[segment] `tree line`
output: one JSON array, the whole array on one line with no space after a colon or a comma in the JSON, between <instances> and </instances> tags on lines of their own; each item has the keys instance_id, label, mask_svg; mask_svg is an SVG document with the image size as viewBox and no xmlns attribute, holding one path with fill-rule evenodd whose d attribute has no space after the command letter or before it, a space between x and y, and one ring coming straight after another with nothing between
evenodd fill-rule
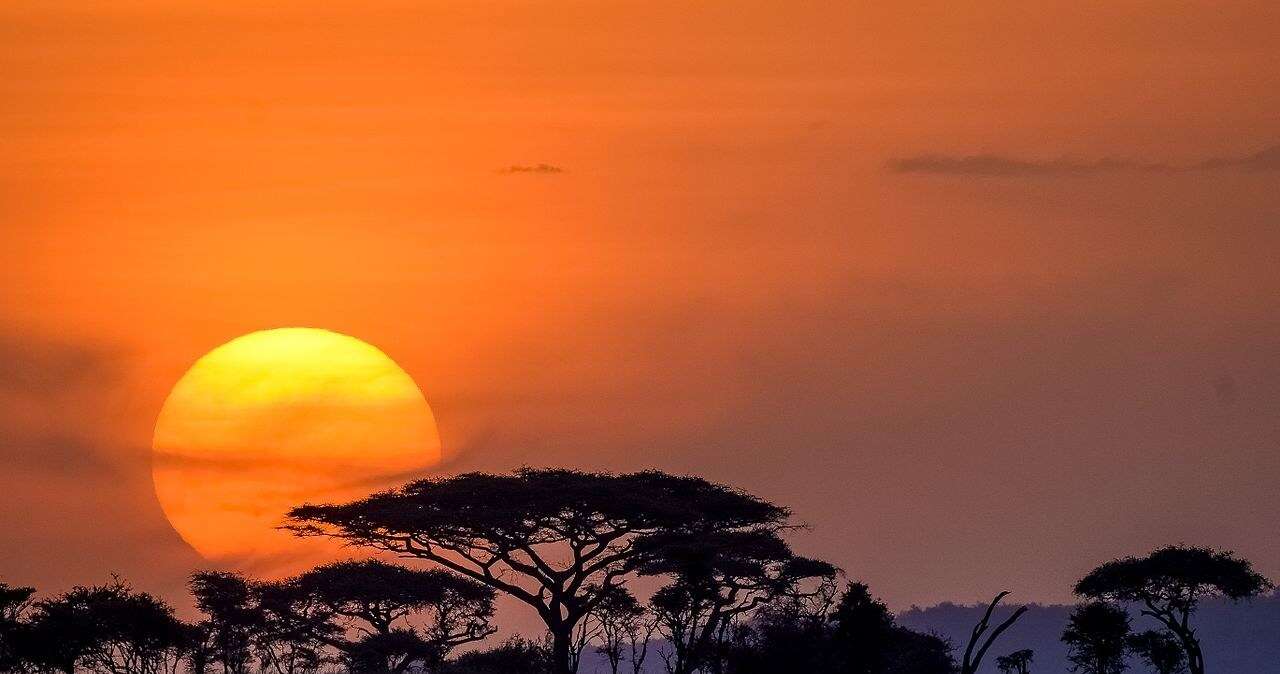
<instances>
[{"instance_id":1,"label":"tree line","mask_svg":"<svg viewBox=\"0 0 1280 674\"><path fill-rule=\"evenodd\" d=\"M224 570L194 573L189 587L201 619L183 622L167 603L118 579L37 600L33 588L0 584L0 670L30 674L314 674L322 671L361 674L576 674L589 651L613 674L639 674L657 669L673 674L976 674L988 658L1005 674L1031 674L1035 654L1026 648L997 654L1001 638L1027 609L1020 607L998 624L991 619L1007 591L995 596L963 645L901 626L864 583L847 582L832 564L794 554L783 535L793 527L790 510L745 492L697 478L650 471L617 475L556 469L523 469L510 474L473 473L417 481L346 504L305 504L290 511L285 527L296 535L334 538L366 550L427 562L420 568L373 559L329 563L284 580L262 581ZM1211 595L1245 600L1273 587L1247 561L1226 552L1172 545L1144 557L1107 561L1078 582L1075 591L1082 598L1063 634L1075 671L1085 674L1121 674L1136 658L1158 674L1205 674L1205 657L1192 621L1198 602ZM499 594L529 606L546 627L543 639L512 638L488 647L482 643L497 632L493 611ZM1152 619L1159 629L1134 632L1131 611ZM635 588L643 577L654 590L642 601Z\"/></svg>"}]
</instances>

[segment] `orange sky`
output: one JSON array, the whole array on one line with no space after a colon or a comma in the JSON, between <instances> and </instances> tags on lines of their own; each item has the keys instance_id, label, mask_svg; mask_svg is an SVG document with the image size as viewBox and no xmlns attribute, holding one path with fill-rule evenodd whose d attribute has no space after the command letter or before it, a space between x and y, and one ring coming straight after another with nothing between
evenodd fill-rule
<instances>
[{"instance_id":1,"label":"orange sky","mask_svg":"<svg viewBox=\"0 0 1280 674\"><path fill-rule=\"evenodd\" d=\"M42 2L0 6L0 453L11 458L0 480L0 579L55 588L120 571L140 585L173 591L199 560L169 528L152 496L146 447L166 393L197 357L237 335L292 324L329 328L375 343L413 375L434 409L452 469L506 470L524 464L698 472L790 504L814 529L796 543L865 579L895 605L980 598L1006 587L1029 599L1065 600L1070 583L1097 560L1178 540L1236 548L1269 574L1280 573L1280 543L1273 535L1280 447L1280 155L1280 50L1273 37L1280 13L1272 2L689 3L685 2L473 3L274 3ZM547 163L563 172L503 171Z\"/></svg>"}]
</instances>

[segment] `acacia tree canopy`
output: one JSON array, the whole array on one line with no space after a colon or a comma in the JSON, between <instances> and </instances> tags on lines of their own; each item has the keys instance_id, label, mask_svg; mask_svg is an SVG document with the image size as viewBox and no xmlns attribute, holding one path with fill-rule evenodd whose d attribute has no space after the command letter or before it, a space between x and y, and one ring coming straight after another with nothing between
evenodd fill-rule
<instances>
[{"instance_id":1,"label":"acacia tree canopy","mask_svg":"<svg viewBox=\"0 0 1280 674\"><path fill-rule=\"evenodd\" d=\"M552 635L552 661L557 674L569 672L571 631L613 587L623 584L640 563L646 537L675 533L693 534L783 527L790 511L743 492L696 478L649 471L625 474L593 473L559 469L523 469L510 474L469 473L456 476L421 480L347 504L304 505L290 511L288 528L300 535L330 536L360 545L426 559L511 596L535 608Z\"/></svg>"},{"instance_id":2,"label":"acacia tree canopy","mask_svg":"<svg viewBox=\"0 0 1280 674\"><path fill-rule=\"evenodd\" d=\"M1271 581L1254 571L1249 561L1236 557L1233 553L1205 548L1181 546L1169 546L1156 550L1144 558L1128 557L1114 560L1101 565L1077 583L1075 591L1078 595L1101 600L1140 603L1143 607L1142 614L1156 619L1179 640L1186 654L1187 666L1193 674L1204 674L1205 666L1200 642L1190 624L1190 618L1202 598L1220 596L1235 600L1251 598L1273 587Z\"/></svg>"}]
</instances>

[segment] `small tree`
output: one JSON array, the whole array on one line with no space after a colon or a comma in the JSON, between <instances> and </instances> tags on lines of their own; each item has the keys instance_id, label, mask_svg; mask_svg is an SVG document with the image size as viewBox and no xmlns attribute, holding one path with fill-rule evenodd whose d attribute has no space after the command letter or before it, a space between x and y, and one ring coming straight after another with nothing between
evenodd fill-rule
<instances>
[{"instance_id":1,"label":"small tree","mask_svg":"<svg viewBox=\"0 0 1280 674\"><path fill-rule=\"evenodd\" d=\"M672 674L687 674L703 666L719 671L719 659L711 657L731 625L757 608L784 597L819 593L832 582L837 570L827 563L794 555L787 544L772 530L705 533L697 535L656 536L646 541L645 561L639 567L644 575L671 575L675 580L656 592L651 601L652 608L659 621L659 628L672 647L667 657Z\"/></svg>"},{"instance_id":2,"label":"small tree","mask_svg":"<svg viewBox=\"0 0 1280 674\"><path fill-rule=\"evenodd\" d=\"M590 617L598 624L599 644L595 650L606 658L612 674L619 674L621 664L628 654L629 637L637 631L639 625L645 618L646 612L633 595L624 588L619 587L610 592L596 607Z\"/></svg>"},{"instance_id":3,"label":"small tree","mask_svg":"<svg viewBox=\"0 0 1280 674\"><path fill-rule=\"evenodd\" d=\"M1167 632L1150 630L1131 635L1128 641L1128 647L1131 652L1138 656L1159 674L1181 674L1186 671L1186 655L1179 641Z\"/></svg>"},{"instance_id":4,"label":"small tree","mask_svg":"<svg viewBox=\"0 0 1280 674\"><path fill-rule=\"evenodd\" d=\"M246 674L250 669L253 636L261 626L263 617L250 582L238 573L206 571L191 575L189 587L198 609L208 617L199 626L199 643L193 652L193 669L206 669L205 663L221 665L224 674Z\"/></svg>"},{"instance_id":5,"label":"small tree","mask_svg":"<svg viewBox=\"0 0 1280 674\"><path fill-rule=\"evenodd\" d=\"M1070 649L1069 659L1073 664L1072 670L1086 674L1119 674L1128 668L1125 662L1126 647L1130 631L1130 617L1124 610L1103 602L1094 602L1077 606L1072 612L1061 639Z\"/></svg>"},{"instance_id":6,"label":"small tree","mask_svg":"<svg viewBox=\"0 0 1280 674\"><path fill-rule=\"evenodd\" d=\"M1026 606L1022 606L1017 609L1006 619L987 634L991 628L990 621L993 613L1000 601L1011 593L1007 591L1002 591L989 604L982 618L973 628L965 650L961 664L961 674L976 674L987 652L1003 632L1009 628L1028 610Z\"/></svg>"},{"instance_id":7,"label":"small tree","mask_svg":"<svg viewBox=\"0 0 1280 674\"><path fill-rule=\"evenodd\" d=\"M332 616L348 620L361 635L357 640L345 640L331 628L319 632L318 636L348 656L349 664L354 670L402 672L415 662L422 662L430 670L435 670L453 648L479 640L497 631L490 624L494 609L494 590L446 571L412 569L377 560L339 562L320 566L289 581L299 593L315 600ZM416 615L421 629L411 627L406 621Z\"/></svg>"},{"instance_id":8,"label":"small tree","mask_svg":"<svg viewBox=\"0 0 1280 674\"><path fill-rule=\"evenodd\" d=\"M1184 650L1190 674L1205 674L1205 663L1201 645L1189 621L1203 598L1219 596L1234 600L1252 598L1273 587L1269 580L1253 571L1251 564L1246 560L1237 558L1230 552L1221 552L1206 548L1170 546L1156 550L1145 558L1128 557L1104 563L1078 582L1074 591L1081 596L1103 600L1140 603L1143 607L1142 614L1156 619L1178 640Z\"/></svg>"},{"instance_id":9,"label":"small tree","mask_svg":"<svg viewBox=\"0 0 1280 674\"><path fill-rule=\"evenodd\" d=\"M64 594L36 605L32 625L41 651L35 660L71 674L78 663L99 674L175 674L192 641L192 629L177 619L169 605L152 595L135 591L117 578L111 584L89 587L77 587Z\"/></svg>"},{"instance_id":10,"label":"small tree","mask_svg":"<svg viewBox=\"0 0 1280 674\"><path fill-rule=\"evenodd\" d=\"M340 636L341 629L336 625L332 610L293 583L285 582L260 583L254 588L263 617L261 628L255 636L254 643L262 670L276 674L314 674L326 660L325 650L330 641Z\"/></svg>"},{"instance_id":11,"label":"small tree","mask_svg":"<svg viewBox=\"0 0 1280 674\"><path fill-rule=\"evenodd\" d=\"M1034 658L1034 651L1030 649L1022 649L1005 655L997 657L995 662L998 670L1005 674L1030 674L1030 666Z\"/></svg>"},{"instance_id":12,"label":"small tree","mask_svg":"<svg viewBox=\"0 0 1280 674\"><path fill-rule=\"evenodd\" d=\"M550 658L553 674L573 674L571 652L575 627L602 601L611 587L623 585L636 570L645 538L658 534L773 529L783 525L790 512L753 496L693 477L675 476L653 471L619 475L548 469L525 469L509 475L475 473L419 481L351 503L336 505L304 505L289 512L290 529L301 536L320 535L433 562L531 606L547 626L552 642Z\"/></svg>"}]
</instances>

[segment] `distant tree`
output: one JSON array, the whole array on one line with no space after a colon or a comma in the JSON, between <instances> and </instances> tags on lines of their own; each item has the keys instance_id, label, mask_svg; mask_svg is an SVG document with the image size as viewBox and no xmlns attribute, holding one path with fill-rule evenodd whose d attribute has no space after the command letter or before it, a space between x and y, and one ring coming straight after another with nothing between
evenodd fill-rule
<instances>
[{"instance_id":1,"label":"distant tree","mask_svg":"<svg viewBox=\"0 0 1280 674\"><path fill-rule=\"evenodd\" d=\"M658 534L725 532L778 529L789 516L789 511L748 494L692 477L674 476L654 471L620 475L548 469L524 469L509 475L475 473L413 482L400 488L342 505L304 505L289 512L289 526L296 534L329 536L356 544L429 560L508 595L534 608L551 633L551 674L572 674L573 629L606 597L611 587L622 585L636 571L645 538Z\"/></svg>"},{"instance_id":2,"label":"distant tree","mask_svg":"<svg viewBox=\"0 0 1280 674\"><path fill-rule=\"evenodd\" d=\"M849 584L831 616L834 627L832 649L837 672L841 674L951 674L957 670L949 642L932 634L925 634L897 625L893 615L885 604L873 597L867 585L857 582Z\"/></svg>"},{"instance_id":3,"label":"distant tree","mask_svg":"<svg viewBox=\"0 0 1280 674\"><path fill-rule=\"evenodd\" d=\"M1002 599L1011 593L1007 591L1003 591L995 596L988 606L982 618L972 629L961 663L961 674L976 674L987 652L999 637L1020 618L1028 610L1026 606L1022 606L1017 609L1005 620L998 625L987 634L991 627L990 620L995 609Z\"/></svg>"},{"instance_id":4,"label":"distant tree","mask_svg":"<svg viewBox=\"0 0 1280 674\"><path fill-rule=\"evenodd\" d=\"M1034 651L1030 649L1022 649L1005 655L997 657L996 662L997 669L1004 674L1030 674L1030 666L1034 658Z\"/></svg>"},{"instance_id":5,"label":"distant tree","mask_svg":"<svg viewBox=\"0 0 1280 674\"><path fill-rule=\"evenodd\" d=\"M885 674L953 674L958 670L951 652L951 645L949 641L936 635L917 632L904 627L897 627L894 634L893 645Z\"/></svg>"},{"instance_id":6,"label":"distant tree","mask_svg":"<svg viewBox=\"0 0 1280 674\"><path fill-rule=\"evenodd\" d=\"M289 581L299 593L311 597L333 616L350 621L360 637L349 641L331 629L322 630L317 636L348 656L349 666L355 671L404 672L412 663L421 662L430 670L436 669L452 649L460 645L480 640L496 630L489 624L494 612L494 592L491 588L446 571L413 569L377 560L339 562L320 566ZM405 622L411 617L416 618L414 628Z\"/></svg>"},{"instance_id":7,"label":"distant tree","mask_svg":"<svg viewBox=\"0 0 1280 674\"><path fill-rule=\"evenodd\" d=\"M1150 630L1130 635L1127 645L1130 651L1139 657L1158 674L1181 674L1186 671L1186 655L1180 642L1166 632Z\"/></svg>"},{"instance_id":8,"label":"distant tree","mask_svg":"<svg viewBox=\"0 0 1280 674\"><path fill-rule=\"evenodd\" d=\"M632 636L638 632L647 615L645 610L631 593L624 588L615 586L595 607L589 617L596 623L599 636L599 643L595 650L605 658L612 674L619 674L621 663L627 659ZM644 639L648 642L648 634Z\"/></svg>"},{"instance_id":9,"label":"distant tree","mask_svg":"<svg viewBox=\"0 0 1280 674\"><path fill-rule=\"evenodd\" d=\"M1201 645L1189 621L1202 598L1220 596L1233 600L1252 598L1273 587L1269 580L1253 571L1251 564L1246 560L1235 557L1232 552L1221 552L1206 548L1170 546L1155 551L1143 558L1128 557L1104 563L1078 582L1074 591L1080 596L1111 601L1140 603L1144 608L1141 614L1158 620L1182 645L1191 674L1205 674L1205 663Z\"/></svg>"},{"instance_id":10,"label":"distant tree","mask_svg":"<svg viewBox=\"0 0 1280 674\"><path fill-rule=\"evenodd\" d=\"M219 664L225 674L247 674L250 670L253 637L262 625L263 615L250 582L240 574L227 572L205 571L191 575L189 587L197 608L207 616L199 625L198 640L191 653L193 669L204 671L208 664Z\"/></svg>"},{"instance_id":11,"label":"distant tree","mask_svg":"<svg viewBox=\"0 0 1280 674\"><path fill-rule=\"evenodd\" d=\"M878 674L886 669L891 658L894 633L896 627L893 615L885 604L873 597L868 586L858 581L849 585L841 597L832 617L835 627L834 633L835 643L843 670L849 674Z\"/></svg>"},{"instance_id":12,"label":"distant tree","mask_svg":"<svg viewBox=\"0 0 1280 674\"><path fill-rule=\"evenodd\" d=\"M549 674L551 671L548 651L542 644L522 638L514 637L492 649L466 652L445 665L444 674Z\"/></svg>"},{"instance_id":13,"label":"distant tree","mask_svg":"<svg viewBox=\"0 0 1280 674\"><path fill-rule=\"evenodd\" d=\"M1119 674L1127 668L1125 658L1130 629L1130 616L1122 609L1104 602L1092 602L1077 606L1071 614L1061 639L1069 648L1069 661L1073 664L1072 671L1088 674Z\"/></svg>"},{"instance_id":14,"label":"distant tree","mask_svg":"<svg viewBox=\"0 0 1280 674\"><path fill-rule=\"evenodd\" d=\"M832 647L833 624L829 618L835 599L835 589L833 585L821 593L804 597L788 597L764 605L754 614L749 622L735 630L731 647L728 652L728 671L734 674L773 674L783 672L804 672L808 674L829 674L837 671L839 660Z\"/></svg>"},{"instance_id":15,"label":"distant tree","mask_svg":"<svg viewBox=\"0 0 1280 674\"><path fill-rule=\"evenodd\" d=\"M716 673L722 668L713 654L723 642L728 628L757 608L781 598L820 593L832 584L837 569L827 563L795 555L775 531L758 529L749 531L708 532L695 536L685 534L655 535L643 543L647 550L640 568L642 574L671 576L674 580L654 593L650 606L659 620L659 629L671 647L667 659L672 674L688 674L702 667Z\"/></svg>"},{"instance_id":16,"label":"distant tree","mask_svg":"<svg viewBox=\"0 0 1280 674\"><path fill-rule=\"evenodd\" d=\"M192 629L176 618L171 607L161 600L147 593L136 592L117 578L109 584L90 587L77 587L57 597L36 603L32 620L32 633L35 650L33 660L37 665L73 674L77 664L100 674L176 674L192 640Z\"/></svg>"},{"instance_id":17,"label":"distant tree","mask_svg":"<svg viewBox=\"0 0 1280 674\"><path fill-rule=\"evenodd\" d=\"M22 664L21 660L20 645L25 627L22 620L33 599L36 589L29 587L14 587L0 582L0 672L15 671Z\"/></svg>"}]
</instances>

